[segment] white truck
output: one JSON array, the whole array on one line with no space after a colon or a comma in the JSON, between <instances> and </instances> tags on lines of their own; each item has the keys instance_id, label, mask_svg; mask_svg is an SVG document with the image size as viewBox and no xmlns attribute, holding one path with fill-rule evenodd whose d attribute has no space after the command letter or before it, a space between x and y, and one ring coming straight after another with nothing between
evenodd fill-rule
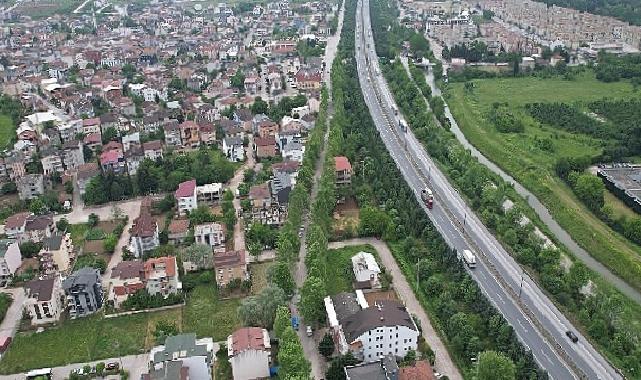
<instances>
[{"instance_id":1,"label":"white truck","mask_svg":"<svg viewBox=\"0 0 641 380\"><path fill-rule=\"evenodd\" d=\"M461 257L460 257L468 267L468 268L472 269L476 267L476 258L475 254L471 252L472 251L465 249L467 250L463 250Z\"/></svg>"}]
</instances>

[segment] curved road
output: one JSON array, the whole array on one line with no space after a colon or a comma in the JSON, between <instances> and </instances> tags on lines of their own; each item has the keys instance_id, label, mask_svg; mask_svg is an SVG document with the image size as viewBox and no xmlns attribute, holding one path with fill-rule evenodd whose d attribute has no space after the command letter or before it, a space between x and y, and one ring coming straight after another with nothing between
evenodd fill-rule
<instances>
[{"instance_id":1,"label":"curved road","mask_svg":"<svg viewBox=\"0 0 641 380\"><path fill-rule=\"evenodd\" d=\"M564 245L582 262L588 267L599 274L609 282L615 286L619 291L641 305L641 293L611 271L605 266L590 255L587 251L577 244L567 232L558 224L549 211L538 199L537 197L512 177L487 158L468 141L460 129L447 104L443 97L445 113L451 124L451 130L462 145L471 152L472 156L476 157L478 161L492 171L500 176L503 180L512 185L518 194L525 198L528 203L534 210L543 223L547 226L555 237ZM436 86L431 67L426 75L426 79L432 91L432 95L441 96L440 89Z\"/></svg>"},{"instance_id":2,"label":"curved road","mask_svg":"<svg viewBox=\"0 0 641 380\"><path fill-rule=\"evenodd\" d=\"M470 270L470 274L482 291L512 326L519 339L532 353L536 361L553 379L621 379L619 372L577 331L578 343L572 343L564 334L569 330L575 330L570 322L536 284L524 277L520 267L470 209L455 189L451 186L410 130L405 133L399 129L392 108L394 101L380 72L371 31L369 12L369 0L359 0L358 11L362 16L357 19L356 54L360 82L365 100L382 139L401 172L405 180L415 193L416 198L420 201L420 193L428 184L435 192L435 206L430 210L421 205L449 246L460 252L467 248L476 253L479 260L476 269Z\"/></svg>"}]
</instances>

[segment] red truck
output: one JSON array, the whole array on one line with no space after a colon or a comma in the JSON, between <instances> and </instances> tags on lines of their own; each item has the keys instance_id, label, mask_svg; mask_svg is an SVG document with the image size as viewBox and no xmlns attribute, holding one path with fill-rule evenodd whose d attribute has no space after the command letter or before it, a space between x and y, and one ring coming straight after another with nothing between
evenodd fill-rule
<instances>
[{"instance_id":1,"label":"red truck","mask_svg":"<svg viewBox=\"0 0 641 380\"><path fill-rule=\"evenodd\" d=\"M432 191L428 188L426 188L421 191L421 198L425 205L428 209L432 209L433 205L433 195Z\"/></svg>"}]
</instances>

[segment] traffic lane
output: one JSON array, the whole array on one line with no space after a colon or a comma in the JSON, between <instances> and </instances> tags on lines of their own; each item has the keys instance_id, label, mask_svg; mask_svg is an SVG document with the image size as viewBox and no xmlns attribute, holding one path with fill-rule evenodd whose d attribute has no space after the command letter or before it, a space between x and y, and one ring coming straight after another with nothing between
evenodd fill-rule
<instances>
[{"instance_id":1,"label":"traffic lane","mask_svg":"<svg viewBox=\"0 0 641 380\"><path fill-rule=\"evenodd\" d=\"M555 343L560 345L570 356L578 366L597 378L600 374L608 376L607 378L619 378L617 373L589 343L576 346L565 338L565 332L569 329L573 329L571 324L560 312L549 307L549 302L542 301L545 297L538 287L533 287L524 285L524 291L528 297L524 297L524 301L533 312L539 314L537 320L544 324L548 331L556 332L553 339ZM459 194L454 195L450 188L444 184L444 178L437 172L435 182L443 193L450 196L446 199L454 204L450 210L458 210L460 219L469 220L470 227L466 230L471 230L476 242L486 247L481 251L494 253L487 256L495 267L504 267L504 272L510 275L504 278L509 281L513 289L518 289L522 272L511 256L507 254L491 234L472 212L463 204ZM421 153L422 149L415 149L423 159L417 161L423 163L431 160ZM415 144L411 139L410 147L414 148ZM500 252L502 257L497 257Z\"/></svg>"},{"instance_id":2,"label":"traffic lane","mask_svg":"<svg viewBox=\"0 0 641 380\"><path fill-rule=\"evenodd\" d=\"M399 160L400 156L399 152L402 148L394 144L396 138L385 138L384 141L393 154L392 155L406 177L411 184L415 192L415 196L419 199L421 198L417 189L424 187L419 180L416 172L409 176L406 174L414 169L407 160ZM556 378L572 376L568 369L564 366L560 367L552 363L549 355L556 356L550 347L545 344L541 345L541 340L536 340L527 342L527 338L524 343L529 347L535 347L544 353L543 357L547 360L547 367L550 367L550 374ZM455 233L448 233L447 228L443 229L438 227L450 225L455 231L455 227L450 219L446 219L444 212L435 212L433 213L440 221L436 223L438 229L442 230L443 234L450 237L451 245L455 245L459 249L463 249L467 248L467 244L459 234ZM518 326L515 330L522 330L519 335L528 336L529 330L524 325L531 325L531 321L516 319L516 323L512 322L513 326ZM383 117L375 104L371 104L376 124L389 125L382 122ZM384 137L391 137L392 132L385 128L379 130ZM513 310L511 314L518 317L522 315L516 307L512 305ZM508 296L504 294L500 299L503 303ZM492 293L497 294L497 289L492 289ZM482 290L489 293L486 289ZM369 103L376 103L372 101ZM498 308L500 306L494 305ZM498 285L495 281L494 284ZM362 87L368 87L367 85Z\"/></svg>"}]
</instances>

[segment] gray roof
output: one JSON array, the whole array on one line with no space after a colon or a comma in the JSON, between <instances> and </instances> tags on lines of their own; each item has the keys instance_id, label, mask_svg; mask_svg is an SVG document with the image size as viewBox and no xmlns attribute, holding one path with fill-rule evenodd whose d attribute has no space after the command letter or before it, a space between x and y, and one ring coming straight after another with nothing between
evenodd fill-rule
<instances>
[{"instance_id":1,"label":"gray roof","mask_svg":"<svg viewBox=\"0 0 641 380\"><path fill-rule=\"evenodd\" d=\"M370 362L372 363L361 364L351 367L345 367L345 372L349 380L388 380L385 370L381 366L380 362Z\"/></svg>"},{"instance_id":2,"label":"gray roof","mask_svg":"<svg viewBox=\"0 0 641 380\"><path fill-rule=\"evenodd\" d=\"M242 145L243 145L243 141L241 138L237 137L228 137L226 138L225 139L225 144L228 146L237 145L235 146Z\"/></svg>"},{"instance_id":3,"label":"gray roof","mask_svg":"<svg viewBox=\"0 0 641 380\"><path fill-rule=\"evenodd\" d=\"M167 362L162 368L156 369L152 369L147 375L143 375L142 380L178 380L182 379L181 374L183 367L183 362L179 360Z\"/></svg>"},{"instance_id":4,"label":"gray roof","mask_svg":"<svg viewBox=\"0 0 641 380\"><path fill-rule=\"evenodd\" d=\"M154 358L154 363L158 363L173 360L173 353L178 353L185 352L185 355L179 355L180 357L203 356L208 356L207 347L204 345L196 345L196 333L189 333L187 334L183 334L167 337L165 343L165 350L155 353Z\"/></svg>"},{"instance_id":5,"label":"gray roof","mask_svg":"<svg viewBox=\"0 0 641 380\"><path fill-rule=\"evenodd\" d=\"M43 248L46 250L52 251L56 251L60 249L62 239L62 235L52 235L51 237L45 238L43 240Z\"/></svg>"},{"instance_id":6,"label":"gray roof","mask_svg":"<svg viewBox=\"0 0 641 380\"><path fill-rule=\"evenodd\" d=\"M345 372L349 379L350 380L389 380L398 378L399 367L395 359L392 355L389 355L376 362L365 363L350 367L345 367Z\"/></svg>"},{"instance_id":7,"label":"gray roof","mask_svg":"<svg viewBox=\"0 0 641 380\"><path fill-rule=\"evenodd\" d=\"M343 320L339 319L343 327L346 339L349 343L353 342L361 335L366 332L379 327L384 327L405 326L416 331L416 327L410 315L404 305L399 302L390 300L381 300L367 308L359 311L349 316Z\"/></svg>"},{"instance_id":8,"label":"gray roof","mask_svg":"<svg viewBox=\"0 0 641 380\"><path fill-rule=\"evenodd\" d=\"M345 319L361 310L361 308L354 293L340 293L331 297L338 320L342 324Z\"/></svg>"},{"instance_id":9,"label":"gray roof","mask_svg":"<svg viewBox=\"0 0 641 380\"><path fill-rule=\"evenodd\" d=\"M72 274L66 279L64 281L62 285L64 290L67 290L79 285L83 285L86 287L93 287L95 284L100 282L100 277L99 270L90 267L86 267L80 269Z\"/></svg>"}]
</instances>

